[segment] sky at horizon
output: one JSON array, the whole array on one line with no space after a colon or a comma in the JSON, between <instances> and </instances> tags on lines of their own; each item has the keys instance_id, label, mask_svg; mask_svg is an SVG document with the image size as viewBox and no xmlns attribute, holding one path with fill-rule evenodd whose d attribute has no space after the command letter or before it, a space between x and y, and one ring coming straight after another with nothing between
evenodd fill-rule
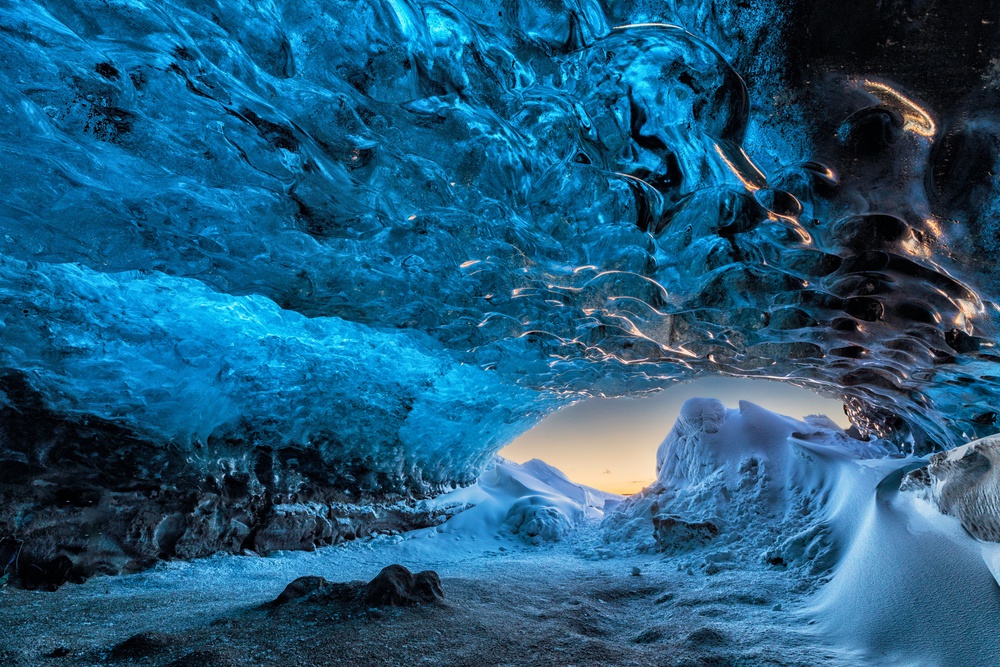
<instances>
[{"instance_id":1,"label":"sky at horizon","mask_svg":"<svg viewBox=\"0 0 1000 667\"><path fill-rule=\"evenodd\" d=\"M574 482L621 494L636 493L655 479L655 452L673 425L682 404L691 397L718 397L728 408L737 408L739 400L748 400L769 410L797 418L812 414L825 414L845 429L849 424L840 401L822 397L808 390L773 381L726 378L708 378L672 387L649 397L616 399L587 399L550 416L502 450L499 455L519 463L535 458L541 459L561 470Z\"/></svg>"}]
</instances>

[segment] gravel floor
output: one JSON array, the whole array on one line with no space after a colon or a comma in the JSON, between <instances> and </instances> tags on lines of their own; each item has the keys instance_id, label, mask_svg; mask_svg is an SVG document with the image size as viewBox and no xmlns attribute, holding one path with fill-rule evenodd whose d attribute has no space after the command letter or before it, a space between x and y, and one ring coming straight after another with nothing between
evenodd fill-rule
<instances>
[{"instance_id":1,"label":"gravel floor","mask_svg":"<svg viewBox=\"0 0 1000 667\"><path fill-rule=\"evenodd\" d=\"M0 642L0 663L7 665L81 665L118 664L191 666L310 665L684 665L807 666L853 664L809 630L809 621L795 610L800 597L789 574L738 563L713 575L661 555L617 555L601 544L593 526L552 547L527 547L505 539L485 542L419 538L396 544L387 539L306 553L288 553L269 558L219 557L185 563L170 563L148 573L118 578L101 577L51 593L0 590L0 621L7 630ZM315 573L333 581L369 580L385 565L399 562L414 571L433 568L443 577L445 604L351 613L310 602L296 602L271 611L259 609L296 577ZM126 650L113 651L115 646L139 633Z\"/></svg>"}]
</instances>

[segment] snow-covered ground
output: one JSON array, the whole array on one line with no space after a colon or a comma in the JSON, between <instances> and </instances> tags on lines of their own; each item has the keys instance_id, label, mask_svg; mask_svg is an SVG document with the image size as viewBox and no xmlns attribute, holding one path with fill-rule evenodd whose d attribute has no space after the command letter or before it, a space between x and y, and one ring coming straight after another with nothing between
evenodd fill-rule
<instances>
[{"instance_id":1,"label":"snow-covered ground","mask_svg":"<svg viewBox=\"0 0 1000 667\"><path fill-rule=\"evenodd\" d=\"M229 556L163 564L150 572L124 577L99 577L49 593L0 589L0 657L5 665L103 664L114 645L139 632L165 632L135 664L156 665L466 664L471 665L1000 665L998 545L972 538L959 518L944 515L919 477L905 477L924 460L889 456L883 443L855 441L825 418L789 419L744 402L732 410L713 400L690 401L657 454L658 482L641 494L626 499L572 483L556 469L536 460L520 465L501 460L474 485L426 502L431 508L469 507L439 526L402 535L382 536L307 553L280 553L267 558ZM299 576L318 575L332 581L368 580L392 562L441 574L446 605L335 620L314 608L268 613L257 609ZM933 489L947 488L952 500L969 485L954 483L954 461L945 457L932 464ZM988 443L961 453L965 468L989 459Z\"/></svg>"}]
</instances>

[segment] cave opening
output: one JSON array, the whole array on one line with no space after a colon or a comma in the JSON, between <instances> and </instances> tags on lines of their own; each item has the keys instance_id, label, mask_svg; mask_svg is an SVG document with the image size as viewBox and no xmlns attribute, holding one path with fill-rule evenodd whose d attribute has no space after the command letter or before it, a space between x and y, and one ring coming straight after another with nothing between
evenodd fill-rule
<instances>
[{"instance_id":1,"label":"cave opening","mask_svg":"<svg viewBox=\"0 0 1000 667\"><path fill-rule=\"evenodd\" d=\"M928 665L1000 664L1000 535L1000 262L1000 2L921 0L470 0L24 1L0 4L0 598L0 665L137 663L141 667L454 664L482 666Z\"/></svg>"},{"instance_id":2,"label":"cave opening","mask_svg":"<svg viewBox=\"0 0 1000 667\"><path fill-rule=\"evenodd\" d=\"M574 482L621 495L630 495L650 485L655 479L655 452L674 424L685 401L697 397L717 398L730 408L735 408L741 400L749 400L768 410L798 419L811 415L824 415L845 430L852 428L842 402L785 382L770 380L724 377L710 377L672 386L651 395L621 398L588 398L550 415L502 449L498 455L517 463L539 459L562 471Z\"/></svg>"}]
</instances>

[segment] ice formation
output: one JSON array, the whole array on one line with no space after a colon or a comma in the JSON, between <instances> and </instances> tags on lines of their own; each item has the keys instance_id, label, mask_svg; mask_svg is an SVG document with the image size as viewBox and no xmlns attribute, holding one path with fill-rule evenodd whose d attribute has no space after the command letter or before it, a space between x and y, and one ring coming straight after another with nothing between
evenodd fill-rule
<instances>
[{"instance_id":1,"label":"ice formation","mask_svg":"<svg viewBox=\"0 0 1000 667\"><path fill-rule=\"evenodd\" d=\"M628 395L711 372L785 379L843 397L859 429L922 453L996 432L996 241L992 221L999 209L996 53L1000 5L977 2L913 9L867 0L848 12L810 2L472 1L456 6L438 0L119 2L25 0L0 6L0 464L0 532L16 539L43 572L118 570L170 556L288 543L309 547L356 534L367 503L422 495L474 479L504 444L548 412L586 395Z\"/></svg>"}]
</instances>

